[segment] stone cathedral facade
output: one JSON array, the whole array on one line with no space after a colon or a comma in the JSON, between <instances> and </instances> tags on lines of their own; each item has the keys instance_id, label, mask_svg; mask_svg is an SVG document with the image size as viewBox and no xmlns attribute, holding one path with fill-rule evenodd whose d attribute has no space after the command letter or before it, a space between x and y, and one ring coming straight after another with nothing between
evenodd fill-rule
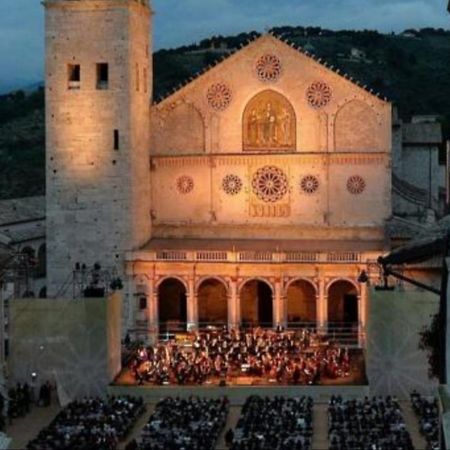
<instances>
[{"instance_id":1,"label":"stone cathedral facade","mask_svg":"<svg viewBox=\"0 0 450 450\"><path fill-rule=\"evenodd\" d=\"M261 36L158 103L152 103L152 79L151 10L147 0L46 0L47 194L48 295L56 297L71 275L76 262L116 267L126 281L127 327L143 335L176 327L193 329L205 324L262 324L270 326L312 323L321 328L341 323L363 330L367 319L367 286L357 281L362 270L377 277L376 259L390 248L385 233L385 221L391 217L391 105L302 51L269 34Z\"/></svg>"}]
</instances>

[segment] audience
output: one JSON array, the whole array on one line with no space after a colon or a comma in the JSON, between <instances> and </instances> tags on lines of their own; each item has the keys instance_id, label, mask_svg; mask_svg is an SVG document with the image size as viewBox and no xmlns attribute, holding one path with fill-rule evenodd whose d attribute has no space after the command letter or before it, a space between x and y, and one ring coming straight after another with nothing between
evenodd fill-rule
<instances>
[{"instance_id":1,"label":"audience","mask_svg":"<svg viewBox=\"0 0 450 450\"><path fill-rule=\"evenodd\" d=\"M187 384L191 383L202 384L214 378L218 380L246 375L284 384L319 384L322 377L337 378L348 376L350 371L350 361L348 349L343 349L326 338L306 329L299 331L276 331L257 328L249 332L223 329L193 334L189 336L188 345L181 345L175 340L159 344L154 347L139 347L131 361L130 368L138 384L146 382L157 384L166 384L170 383Z\"/></svg>"},{"instance_id":2,"label":"audience","mask_svg":"<svg viewBox=\"0 0 450 450\"><path fill-rule=\"evenodd\" d=\"M15 417L16 418L25 416L30 410L31 406L31 390L28 384L26 383L23 384L17 383L16 387L8 389L8 400L7 413L10 425Z\"/></svg>"},{"instance_id":3,"label":"audience","mask_svg":"<svg viewBox=\"0 0 450 450\"><path fill-rule=\"evenodd\" d=\"M436 398L426 398L414 391L411 395L411 400L413 409L419 420L420 430L427 442L427 446L426 450L439 450L439 412L438 403Z\"/></svg>"},{"instance_id":4,"label":"audience","mask_svg":"<svg viewBox=\"0 0 450 450\"><path fill-rule=\"evenodd\" d=\"M105 401L98 398L86 397L79 401L72 402L60 412L48 426L40 432L37 438L28 443L27 450L115 450L119 441L123 440L129 432L138 418L145 410L142 398L126 397L112 397Z\"/></svg>"},{"instance_id":5,"label":"audience","mask_svg":"<svg viewBox=\"0 0 450 450\"><path fill-rule=\"evenodd\" d=\"M213 399L201 399L194 396L188 399L166 398L158 403L155 410L141 434L141 441L137 449L142 450L209 450L213 449L219 436L226 423L229 407L227 398Z\"/></svg>"},{"instance_id":6,"label":"audience","mask_svg":"<svg viewBox=\"0 0 450 450\"><path fill-rule=\"evenodd\" d=\"M241 417L237 424L231 444L231 450L306 450L311 449L312 433L312 414L313 402L311 397L291 398L276 397L272 399L255 396L250 396L243 407Z\"/></svg>"},{"instance_id":7,"label":"audience","mask_svg":"<svg viewBox=\"0 0 450 450\"><path fill-rule=\"evenodd\" d=\"M413 450L412 442L406 427L398 401L395 397L375 397L371 399L367 397L362 400L349 400L345 401L339 396L332 396L329 405L328 413L329 423L329 450Z\"/></svg>"}]
</instances>

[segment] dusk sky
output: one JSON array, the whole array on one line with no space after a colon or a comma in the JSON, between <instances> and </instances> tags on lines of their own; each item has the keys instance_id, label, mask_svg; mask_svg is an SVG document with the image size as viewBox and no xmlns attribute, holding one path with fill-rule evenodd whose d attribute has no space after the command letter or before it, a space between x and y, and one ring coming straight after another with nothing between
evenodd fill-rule
<instances>
[{"instance_id":1,"label":"dusk sky","mask_svg":"<svg viewBox=\"0 0 450 450\"><path fill-rule=\"evenodd\" d=\"M435 27L450 28L450 16L446 11L447 0L247 0L153 0L153 8L156 13L154 20L154 33L155 49L171 47L192 43L215 34L229 35L252 30L262 31L273 26L284 25L315 25L333 29L377 29L383 32L401 31L406 28ZM40 0L0 0L0 92L8 88L14 88L43 80L43 60L44 56L43 35L44 31L43 10Z\"/></svg>"}]
</instances>

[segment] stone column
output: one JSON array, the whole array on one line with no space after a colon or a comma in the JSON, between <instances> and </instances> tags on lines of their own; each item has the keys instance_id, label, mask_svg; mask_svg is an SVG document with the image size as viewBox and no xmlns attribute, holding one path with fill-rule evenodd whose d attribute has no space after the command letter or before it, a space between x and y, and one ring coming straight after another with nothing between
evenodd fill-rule
<instances>
[{"instance_id":1,"label":"stone column","mask_svg":"<svg viewBox=\"0 0 450 450\"><path fill-rule=\"evenodd\" d=\"M360 292L358 296L358 323L359 345L364 347L365 341L365 337L367 318L367 302L368 292L367 283L360 283Z\"/></svg>"},{"instance_id":2,"label":"stone column","mask_svg":"<svg viewBox=\"0 0 450 450\"><path fill-rule=\"evenodd\" d=\"M273 326L279 326L277 325L286 326L286 317L284 313L284 297L282 294L282 286L281 279L276 279L274 286L273 310Z\"/></svg>"},{"instance_id":3,"label":"stone column","mask_svg":"<svg viewBox=\"0 0 450 450\"><path fill-rule=\"evenodd\" d=\"M155 283L154 280L150 280L150 287L148 295L147 303L148 323L148 339L152 345L158 340L159 330L159 322L158 299L158 291L155 287Z\"/></svg>"},{"instance_id":4,"label":"stone column","mask_svg":"<svg viewBox=\"0 0 450 450\"><path fill-rule=\"evenodd\" d=\"M317 330L321 333L326 333L327 329L328 316L328 312L327 297L325 289L326 289L325 284L325 278L321 277L318 282L319 289L316 298L317 303L316 304L317 326Z\"/></svg>"},{"instance_id":5,"label":"stone column","mask_svg":"<svg viewBox=\"0 0 450 450\"><path fill-rule=\"evenodd\" d=\"M158 341L159 333L159 319L158 296L158 291L156 290L149 295L148 300L148 306L147 304L148 310L148 338L151 344L153 344Z\"/></svg>"},{"instance_id":6,"label":"stone column","mask_svg":"<svg viewBox=\"0 0 450 450\"><path fill-rule=\"evenodd\" d=\"M195 282L194 277L189 277L188 282L188 292L186 293L187 299L187 330L189 331L198 329L198 309L197 300L198 302L197 294L195 290Z\"/></svg>"},{"instance_id":7,"label":"stone column","mask_svg":"<svg viewBox=\"0 0 450 450\"><path fill-rule=\"evenodd\" d=\"M237 290L237 278L231 278L229 286L228 303L228 326L230 329L239 327L240 321L240 305L239 298Z\"/></svg>"}]
</instances>

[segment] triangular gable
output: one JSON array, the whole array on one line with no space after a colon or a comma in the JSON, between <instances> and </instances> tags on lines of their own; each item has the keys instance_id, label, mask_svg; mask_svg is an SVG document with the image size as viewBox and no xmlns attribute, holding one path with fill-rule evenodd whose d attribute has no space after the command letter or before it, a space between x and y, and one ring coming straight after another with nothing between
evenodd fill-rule
<instances>
[{"instance_id":1,"label":"triangular gable","mask_svg":"<svg viewBox=\"0 0 450 450\"><path fill-rule=\"evenodd\" d=\"M178 86L170 93L159 101L155 102L155 106L162 106L168 103L175 101L177 97L188 89L196 87L197 83L200 82L205 75L213 75L221 70L224 65L232 63L237 58L244 52L249 49L260 44L260 42L269 39L273 40L276 43L281 44L300 55L307 58L312 62L331 74L349 82L356 88L360 89L377 100L385 103L389 103L388 99L382 96L345 73L342 73L341 70L330 65L320 58L316 57L302 47L279 36L269 33L257 36L252 40L250 40L239 48L218 60L215 65L206 67L204 70L191 77L183 84Z\"/></svg>"}]
</instances>

